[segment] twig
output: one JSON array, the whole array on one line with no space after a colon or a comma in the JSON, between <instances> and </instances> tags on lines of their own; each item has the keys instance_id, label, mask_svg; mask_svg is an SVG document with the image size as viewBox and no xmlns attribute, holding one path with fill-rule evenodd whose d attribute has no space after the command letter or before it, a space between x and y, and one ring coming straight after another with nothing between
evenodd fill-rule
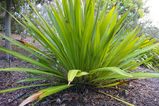
<instances>
[{"instance_id":1,"label":"twig","mask_svg":"<svg viewBox=\"0 0 159 106\"><path fill-rule=\"evenodd\" d=\"M94 90L96 92L110 97L116 100L125 104L129 106L135 106L135 105L128 102L126 102L126 101L114 96L104 92L100 91Z\"/></svg>"}]
</instances>

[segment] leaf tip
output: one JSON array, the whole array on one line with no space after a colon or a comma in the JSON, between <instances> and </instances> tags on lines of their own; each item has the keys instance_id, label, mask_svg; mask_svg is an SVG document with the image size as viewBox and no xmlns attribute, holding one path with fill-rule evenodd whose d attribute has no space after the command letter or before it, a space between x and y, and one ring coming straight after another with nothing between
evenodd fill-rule
<instances>
[{"instance_id":1,"label":"leaf tip","mask_svg":"<svg viewBox=\"0 0 159 106\"><path fill-rule=\"evenodd\" d=\"M22 102L19 106L24 106L31 102L35 101L35 100L39 99L40 95L44 94L42 93L44 92L38 92L34 94L27 98L23 101Z\"/></svg>"}]
</instances>

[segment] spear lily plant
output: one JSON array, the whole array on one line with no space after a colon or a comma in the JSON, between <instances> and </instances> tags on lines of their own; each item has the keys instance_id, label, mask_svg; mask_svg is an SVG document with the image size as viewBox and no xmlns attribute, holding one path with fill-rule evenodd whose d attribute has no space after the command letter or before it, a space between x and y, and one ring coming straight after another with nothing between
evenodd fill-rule
<instances>
[{"instance_id":1,"label":"spear lily plant","mask_svg":"<svg viewBox=\"0 0 159 106\"><path fill-rule=\"evenodd\" d=\"M19 67L5 68L1 68L0 71L13 71L26 72L34 74L35 78L24 79L18 82L24 82L44 80L53 80L51 84L50 83L44 84L36 84L28 86L23 86L15 88L4 90L0 90L0 93L11 92L20 89L33 87L40 86L45 86L46 88L41 89L24 100L19 106L23 106L27 104L36 100L40 100L46 97L66 89L76 86L76 84L87 84L93 86L97 88L102 88L115 86L119 84L120 80L134 79L143 78L159 78L159 73L148 73L132 71L149 59L149 58L140 62L136 61L141 57L147 52L155 48L159 45L154 39L151 39L143 35L139 35L140 30L139 26L132 30L128 29L124 29L125 20L129 12L124 13L123 15L119 17L116 6L112 7L112 9L108 12L106 12L106 8L99 8L99 2L96 0L63 0L61 1L55 0L56 7L50 4L46 6L47 15L49 16L47 21L35 8L31 3L30 6L36 15L37 17L32 16L31 19L29 16L23 15L23 18L21 22L16 19L15 20L20 23L23 27L27 29L34 39L41 45L43 49L38 48L31 45L22 44L11 38L5 36L1 36L12 43L12 44L17 46L35 56L33 57L29 57L23 54L19 53L15 51L9 50L3 47L0 47L0 51L7 53L16 57L38 67L34 68L27 68Z\"/></svg>"}]
</instances>

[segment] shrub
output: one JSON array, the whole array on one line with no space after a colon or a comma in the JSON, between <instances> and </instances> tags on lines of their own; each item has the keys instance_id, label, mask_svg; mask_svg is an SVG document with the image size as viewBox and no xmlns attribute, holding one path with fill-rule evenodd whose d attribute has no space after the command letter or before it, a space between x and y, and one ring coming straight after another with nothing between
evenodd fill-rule
<instances>
[{"instance_id":1,"label":"shrub","mask_svg":"<svg viewBox=\"0 0 159 106\"><path fill-rule=\"evenodd\" d=\"M21 106L38 99L40 99L76 85L77 84L86 84L91 85L98 88L102 88L107 87L116 86L120 80L130 79L145 78L154 78L159 77L159 73L145 73L132 71L137 67L144 63L146 60L138 62L139 58L143 56L145 52L149 51L157 47L158 45L154 39L150 39L143 35L138 35L140 28L138 27L131 31L128 28L127 30L123 29L128 12L127 12L122 16L118 17L117 7L114 6L107 14L105 8L101 9L95 8L100 3L95 0L87 0L84 3L83 0L62 0L62 4L60 5L60 1L56 1L56 7L51 6L53 5L46 6L47 11L49 19L47 22L32 5L30 5L35 13L36 13L37 17L28 18L28 16L23 16L23 19L21 25L26 28L29 32L41 45L43 49L37 48L31 45L26 44L24 45L8 37L2 36L13 44L18 46L23 49L33 54L35 58L25 56L25 55L0 47L0 50L30 63L38 67L35 68L20 68L22 67L0 69L2 71L18 71L31 73L36 75L37 77L29 79L25 79L22 81L32 81L43 80L44 78L48 80L53 80L51 84L50 83L38 85L24 86L16 88L12 88L8 90L1 90L0 93L9 92L24 88L39 86L49 86L46 88L40 90L22 102Z\"/></svg>"}]
</instances>

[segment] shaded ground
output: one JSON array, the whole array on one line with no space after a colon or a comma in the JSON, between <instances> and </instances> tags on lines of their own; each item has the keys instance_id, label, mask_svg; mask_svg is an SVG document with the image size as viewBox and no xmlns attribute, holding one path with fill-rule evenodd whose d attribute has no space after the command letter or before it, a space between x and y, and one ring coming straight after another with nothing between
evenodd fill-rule
<instances>
[{"instance_id":1,"label":"shaded ground","mask_svg":"<svg viewBox=\"0 0 159 106\"><path fill-rule=\"evenodd\" d=\"M130 82L126 85L127 86L123 85L119 88L113 89L102 89L99 91L106 92L112 94L138 106L159 106L159 79L147 79L145 80L135 80ZM68 91L66 91L62 92L53 96L48 97L44 100L39 102L36 106L124 106L124 104L115 100L112 98L108 96L106 96L102 94L97 93L91 90L85 89L76 90L76 88L73 89ZM37 91L38 88L34 88L26 90L27 89L25 89L10 93L4 94L0 94L0 106L18 106L19 103L30 94ZM0 89L2 89L14 87L18 85L14 83L15 81L28 77L29 75L25 73L20 73L16 72L12 73L8 73L0 72ZM13 67L17 66L32 67L30 64L14 59L11 65ZM8 63L4 60L0 59L0 67L7 67ZM141 68L138 69L142 70L146 70L147 69Z\"/></svg>"}]
</instances>

